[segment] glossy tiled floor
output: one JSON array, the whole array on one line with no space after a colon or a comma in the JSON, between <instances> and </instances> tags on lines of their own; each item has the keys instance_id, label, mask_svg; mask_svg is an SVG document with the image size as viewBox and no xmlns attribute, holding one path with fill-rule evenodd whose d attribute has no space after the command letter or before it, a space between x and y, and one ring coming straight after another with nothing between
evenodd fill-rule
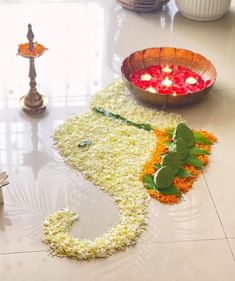
<instances>
[{"instance_id":1,"label":"glossy tiled floor","mask_svg":"<svg viewBox=\"0 0 235 281\"><path fill-rule=\"evenodd\" d=\"M3 189L5 204L0 206L0 281L7 281L47 281L101 280L106 281L154 281L216 281L220 280L235 281L235 185L233 181L234 172L235 104L235 81L234 77L235 57L235 1L232 1L231 11L219 21L204 23L190 21L180 16L172 1L164 11L148 14L136 14L123 9L115 2L110 0L62 2L50 1L2 1L0 5L0 162L1 170L7 170L10 176L10 185ZM80 262L48 256L45 246L40 240L43 222L46 216L59 208L69 206L79 212L81 219L73 228L73 234L80 238L92 239L100 235L117 220L117 211L110 198L65 165L53 147L51 136L53 129L70 115L86 111L92 94L120 76L120 64L127 55L135 50L153 46L173 46L187 48L203 54L213 61L218 71L218 79L216 85L207 98L196 105L175 110L183 115L192 127L208 129L218 135L219 141L214 148L210 164L180 205L174 206L164 206L152 200L149 209L150 219L148 229L141 236L136 246L109 258L90 262ZM36 40L47 46L50 50L36 61L38 89L49 98L47 113L40 117L33 118L23 113L19 106L19 98L28 91L28 61L15 55L17 51L17 44L26 41L26 29L29 22L33 25Z\"/></svg>"}]
</instances>

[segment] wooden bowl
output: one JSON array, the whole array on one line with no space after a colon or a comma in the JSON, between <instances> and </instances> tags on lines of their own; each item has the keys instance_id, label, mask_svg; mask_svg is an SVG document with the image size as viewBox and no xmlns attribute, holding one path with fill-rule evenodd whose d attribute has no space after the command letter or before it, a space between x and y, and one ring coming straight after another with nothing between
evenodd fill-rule
<instances>
[{"instance_id":1,"label":"wooden bowl","mask_svg":"<svg viewBox=\"0 0 235 281\"><path fill-rule=\"evenodd\" d=\"M217 74L215 68L211 62L203 56L188 50L184 49L168 47L163 47L159 48L150 48L134 52L123 61L121 68L122 76L126 86L131 92L134 95L142 101L156 105L163 106L178 106L190 104L197 102L206 96L209 91L212 87L216 79ZM206 88L200 91L175 96L168 94L163 95L158 93L154 94L150 92L144 90L137 87L130 82L130 74L135 71L146 68L150 66L157 65L165 65L169 64L181 66L188 68L197 73L205 80L210 80L211 82Z\"/></svg>"},{"instance_id":2,"label":"wooden bowl","mask_svg":"<svg viewBox=\"0 0 235 281\"><path fill-rule=\"evenodd\" d=\"M163 8L161 7L169 2L169 0L117 0L123 8L127 8L126 9L138 12L149 12L157 10L161 8Z\"/></svg>"}]
</instances>

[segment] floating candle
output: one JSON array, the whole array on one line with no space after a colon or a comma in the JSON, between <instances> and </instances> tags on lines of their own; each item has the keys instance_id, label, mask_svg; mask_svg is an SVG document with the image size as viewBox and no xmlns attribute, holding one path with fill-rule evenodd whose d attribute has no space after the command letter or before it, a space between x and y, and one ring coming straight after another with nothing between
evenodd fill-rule
<instances>
[{"instance_id":1,"label":"floating candle","mask_svg":"<svg viewBox=\"0 0 235 281\"><path fill-rule=\"evenodd\" d=\"M167 65L163 68L162 67L162 72L170 74L170 72L171 74L173 70Z\"/></svg>"},{"instance_id":2,"label":"floating candle","mask_svg":"<svg viewBox=\"0 0 235 281\"><path fill-rule=\"evenodd\" d=\"M197 81L194 77L188 77L185 81L187 84L194 85L198 82Z\"/></svg>"},{"instance_id":3,"label":"floating candle","mask_svg":"<svg viewBox=\"0 0 235 281\"><path fill-rule=\"evenodd\" d=\"M156 93L156 90L152 87L151 86L147 88L146 91L148 91L152 93Z\"/></svg>"},{"instance_id":4,"label":"floating candle","mask_svg":"<svg viewBox=\"0 0 235 281\"><path fill-rule=\"evenodd\" d=\"M169 65L165 67L157 65L152 65L152 66L132 72L130 75L130 82L137 87L143 90L154 94L171 95L176 96L201 91L207 87L211 82L210 80L204 80L198 73L194 72L190 69L186 68L182 66L173 66ZM161 70L164 68L172 69L172 73L170 74L165 73Z\"/></svg>"},{"instance_id":5,"label":"floating candle","mask_svg":"<svg viewBox=\"0 0 235 281\"><path fill-rule=\"evenodd\" d=\"M162 80L161 84L164 86L169 87L174 83L167 77L163 80Z\"/></svg>"},{"instance_id":6,"label":"floating candle","mask_svg":"<svg viewBox=\"0 0 235 281\"><path fill-rule=\"evenodd\" d=\"M152 78L153 77L149 74L145 74L141 75L141 80L144 81L150 81Z\"/></svg>"}]
</instances>

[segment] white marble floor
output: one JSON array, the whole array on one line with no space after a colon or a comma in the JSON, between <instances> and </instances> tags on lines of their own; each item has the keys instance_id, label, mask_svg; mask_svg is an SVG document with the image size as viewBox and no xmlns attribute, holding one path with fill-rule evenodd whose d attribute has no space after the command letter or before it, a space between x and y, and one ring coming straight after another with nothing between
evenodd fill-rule
<instances>
[{"instance_id":1,"label":"white marble floor","mask_svg":"<svg viewBox=\"0 0 235 281\"><path fill-rule=\"evenodd\" d=\"M213 22L196 22L185 19L178 12L172 0L163 11L147 14L137 14L123 9L113 0L87 1L0 1L0 170L7 170L11 184L3 189L5 204L0 206L0 281L47 281L101 280L106 281L151 281L155 280L164 281L235 281L235 185L233 181L235 152L233 150L235 134L235 75L235 1L233 0L230 12L220 20ZM193 128L212 130L219 140L213 149L210 163L191 191L187 193L183 202L175 206L165 206L152 199L149 209L150 219L148 229L143 233L135 246L111 257L90 262L80 262L48 256L45 245L41 242L42 224L47 215L68 205L79 212L81 219L73 228L73 234L80 238L94 239L115 223L118 213L110 198L65 165L53 146L51 137L52 131L70 115L86 111L92 95L120 76L120 66L123 59L133 51L153 46L174 46L193 50L206 56L214 63L218 72L218 79L209 96L198 104L174 110L182 115ZM16 55L18 44L26 41L27 25L29 21L33 26L36 40L50 49L43 56L36 60L38 90L48 97L48 107L44 115L39 117L31 117L22 112L19 103L19 98L28 92L28 61Z\"/></svg>"}]
</instances>

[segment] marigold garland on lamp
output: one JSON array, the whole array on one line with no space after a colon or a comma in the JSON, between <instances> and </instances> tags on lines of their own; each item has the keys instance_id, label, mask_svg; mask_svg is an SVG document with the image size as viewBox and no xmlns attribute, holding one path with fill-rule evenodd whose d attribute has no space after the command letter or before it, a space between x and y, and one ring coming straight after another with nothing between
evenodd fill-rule
<instances>
[{"instance_id":1,"label":"marigold garland on lamp","mask_svg":"<svg viewBox=\"0 0 235 281\"><path fill-rule=\"evenodd\" d=\"M30 88L28 94L22 97L21 96L20 102L23 109L26 113L32 114L36 114L44 112L46 108L47 101L46 97L40 94L37 90L35 62L34 59L42 55L46 49L43 45L33 42L34 36L31 24L28 24L28 30L27 37L29 41L29 42L24 44L20 44L18 50L18 55L19 55L25 58L28 58L30 63L29 72L30 84L29 82Z\"/></svg>"}]
</instances>

